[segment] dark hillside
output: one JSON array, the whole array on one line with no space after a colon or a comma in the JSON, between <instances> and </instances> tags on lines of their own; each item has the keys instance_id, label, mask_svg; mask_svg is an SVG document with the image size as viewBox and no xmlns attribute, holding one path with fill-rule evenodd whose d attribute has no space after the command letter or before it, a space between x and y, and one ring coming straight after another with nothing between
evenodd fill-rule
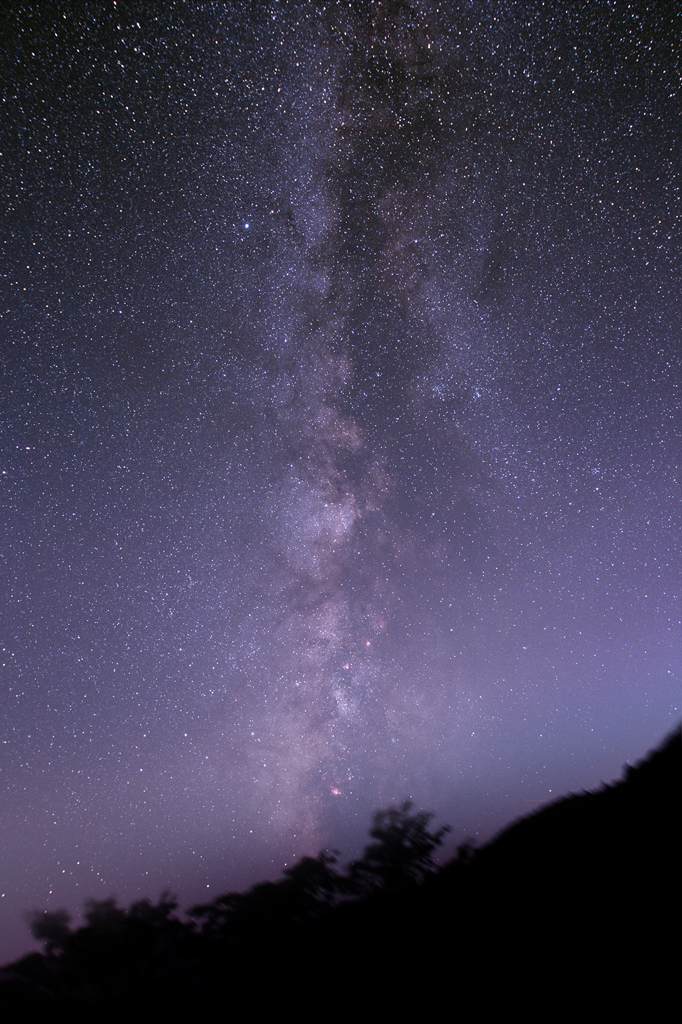
<instances>
[{"instance_id":1,"label":"dark hillside","mask_svg":"<svg viewBox=\"0 0 682 1024\"><path fill-rule=\"evenodd\" d=\"M681 770L681 735L678 729L655 751L638 764L627 768L622 779L597 791L567 796L512 824L472 857L467 867L453 861L432 881L431 906L462 907L471 934L486 955L473 972L486 975L485 961L495 964L498 977L505 977L508 989L519 994L533 977L542 990L560 991L564 1000L577 1007L582 999L603 1001L603 1012L631 1008L636 1002L650 1009L671 990L679 959L679 938L669 927L679 916Z\"/></svg>"},{"instance_id":2,"label":"dark hillside","mask_svg":"<svg viewBox=\"0 0 682 1024\"><path fill-rule=\"evenodd\" d=\"M670 930L679 914L681 736L678 730L655 752L625 773L623 779L596 792L567 796L512 824L480 851L463 848L457 858L436 872L433 855L446 830L431 831L430 815L413 811L411 804L377 813L364 856L341 873L331 852L300 861L277 883L263 883L244 893L227 894L180 917L175 902L165 894L156 905L143 900L124 911L111 900L86 905L86 926L71 932L66 914L33 915L33 933L46 941L46 955L34 954L4 968L0 975L0 1008L15 1013L58 1007L73 1014L97 1011L99 1019L137 1018L149 1013L208 1012L219 1006L226 1015L312 1010L324 1016L386 1014L411 1017L450 1007L453 1013L502 1014L513 1009L535 1019L604 1015L655 1014L672 996L678 960L678 936Z\"/></svg>"}]
</instances>

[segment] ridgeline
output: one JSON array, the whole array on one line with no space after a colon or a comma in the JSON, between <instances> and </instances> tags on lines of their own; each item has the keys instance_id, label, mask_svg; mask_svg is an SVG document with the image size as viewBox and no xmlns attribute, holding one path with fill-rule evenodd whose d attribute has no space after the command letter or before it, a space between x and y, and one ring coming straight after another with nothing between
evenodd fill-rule
<instances>
[{"instance_id":1,"label":"ridgeline","mask_svg":"<svg viewBox=\"0 0 682 1024\"><path fill-rule=\"evenodd\" d=\"M464 844L454 859L438 869L433 857L448 829L431 829L431 817L407 804L376 813L364 855L341 871L335 852L324 851L289 868L280 881L262 883L243 893L230 893L179 915L177 902L166 893L154 904L144 899L123 910L113 899L85 904L85 925L72 931L66 911L30 914L32 933L45 944L45 953L33 953L0 969L0 1009L16 1020L58 1009L74 1020L97 1013L97 1020L219 1012L226 1017L308 1012L324 1017L389 1014L397 1018L516 1012L539 1019L644 1015L657 1020L675 999L677 986L680 855L681 734L679 728L656 750L611 785L558 800L511 824L480 850Z\"/></svg>"}]
</instances>

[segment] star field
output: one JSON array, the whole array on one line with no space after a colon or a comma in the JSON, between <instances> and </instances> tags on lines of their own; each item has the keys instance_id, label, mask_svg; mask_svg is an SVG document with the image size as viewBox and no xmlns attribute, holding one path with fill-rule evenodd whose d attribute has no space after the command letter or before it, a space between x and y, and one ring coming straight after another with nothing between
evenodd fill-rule
<instances>
[{"instance_id":1,"label":"star field","mask_svg":"<svg viewBox=\"0 0 682 1024\"><path fill-rule=\"evenodd\" d=\"M2 961L31 946L23 913L116 894L123 903L170 888L184 905L277 873L297 856L327 847L354 853L376 808L407 797L453 825L453 842L489 836L506 821L563 792L599 785L660 740L680 717L680 297L679 17L668 4L578 3L563 11L539 2L122 3L45 2L4 9L0 149L8 200L3 219L0 306L1 684Z\"/></svg>"}]
</instances>

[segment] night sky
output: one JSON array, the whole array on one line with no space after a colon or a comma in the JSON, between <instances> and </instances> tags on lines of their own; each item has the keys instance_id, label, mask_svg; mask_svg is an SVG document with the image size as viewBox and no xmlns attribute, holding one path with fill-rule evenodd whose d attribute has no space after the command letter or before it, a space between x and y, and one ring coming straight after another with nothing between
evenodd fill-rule
<instances>
[{"instance_id":1,"label":"night sky","mask_svg":"<svg viewBox=\"0 0 682 1024\"><path fill-rule=\"evenodd\" d=\"M682 376L679 16L673 4L642 2L477 2L65 3L4 4L0 14L3 198L0 317L1 796L0 961L32 946L24 912L116 895L123 903L170 888L185 906L279 873L294 857L330 846L351 857L364 842L373 810L409 798L453 826L452 842L487 838L507 821L556 796L609 781L663 738L680 715L680 383Z\"/></svg>"}]
</instances>

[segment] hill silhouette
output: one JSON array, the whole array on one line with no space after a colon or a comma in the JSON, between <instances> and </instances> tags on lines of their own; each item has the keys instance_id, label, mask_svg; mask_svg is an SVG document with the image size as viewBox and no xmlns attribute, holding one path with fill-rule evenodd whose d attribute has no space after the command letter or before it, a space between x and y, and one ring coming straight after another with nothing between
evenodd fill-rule
<instances>
[{"instance_id":1,"label":"hill silhouette","mask_svg":"<svg viewBox=\"0 0 682 1024\"><path fill-rule=\"evenodd\" d=\"M513 1009L535 1018L659 1013L673 997L678 957L676 924L679 908L681 732L678 728L659 748L609 786L560 799L511 824L478 851L466 843L452 860L438 869L433 858L448 829L431 829L431 816L406 804L376 813L364 855L341 871L333 850L300 860L277 882L260 883L244 893L229 893L180 915L176 900L164 893L156 904L144 899L123 910L113 899L86 903L85 925L72 931L66 911L29 914L33 935L45 942L45 952L28 955L0 970L0 1008L15 1015L57 1008L75 1017L96 1012L100 1020L184 1013L265 1014L304 1010L331 1016L393 1014L408 1017L434 1012L506 1013Z\"/></svg>"}]
</instances>

